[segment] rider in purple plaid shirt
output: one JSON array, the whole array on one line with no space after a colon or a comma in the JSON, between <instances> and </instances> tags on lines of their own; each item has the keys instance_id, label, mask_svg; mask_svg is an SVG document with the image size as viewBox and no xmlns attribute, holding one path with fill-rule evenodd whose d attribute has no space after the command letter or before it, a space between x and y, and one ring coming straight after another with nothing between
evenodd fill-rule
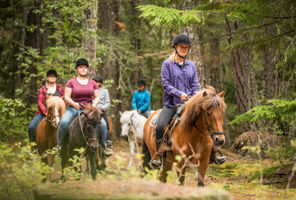
<instances>
[{"instance_id":1,"label":"rider in purple plaid shirt","mask_svg":"<svg viewBox=\"0 0 296 200\"><path fill-rule=\"evenodd\" d=\"M159 115L156 127L156 141L157 149L159 156L159 160L153 160L152 163L155 168L160 168L162 164L163 156L164 151L160 153L159 148L162 141L164 132L164 128L169 124L176 111L175 106L179 103L181 103L188 100L188 96L192 96L200 90L200 87L196 70L196 66L193 62L186 58L188 52L191 46L191 40L186 34L181 34L176 36L173 42L172 47L176 50L168 59L163 62L161 70L161 74L162 84L164 91L164 105ZM218 164L221 164L227 159L224 157L216 158L222 162Z\"/></svg>"}]
</instances>

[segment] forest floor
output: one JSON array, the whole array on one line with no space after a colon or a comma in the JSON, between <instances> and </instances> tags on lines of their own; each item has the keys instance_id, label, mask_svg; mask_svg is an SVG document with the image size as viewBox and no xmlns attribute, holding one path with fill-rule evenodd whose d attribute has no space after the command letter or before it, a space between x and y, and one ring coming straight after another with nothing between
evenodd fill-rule
<instances>
[{"instance_id":1,"label":"forest floor","mask_svg":"<svg viewBox=\"0 0 296 200\"><path fill-rule=\"evenodd\" d=\"M286 189L287 181L291 173L291 166L286 166L282 164L280 169L277 168L280 164L269 159L262 160L240 157L240 155L227 151L223 151L228 159L223 165L209 165L205 180L206 187L215 188L221 188L229 192L233 196L234 200L249 200L266 199L270 200L289 199L296 199L296 176L292 180L290 189ZM128 167L129 157L129 145L127 141L123 139L119 139L113 146L114 153L111 157L107 159L107 169L97 177L97 181L104 179L119 180L128 180L139 181L141 180L140 165L141 160L140 156L134 156L134 167ZM197 183L194 169L189 169L186 173L185 186L196 186ZM51 175L51 181L56 182L59 180L60 174L60 160L58 157L55 161L54 169L58 169ZM174 185L178 184L175 171L169 175L168 183ZM81 182L90 182L91 178L89 174L83 174ZM149 177L155 179L157 175L152 173ZM85 160L83 163L83 170L85 170Z\"/></svg>"}]
</instances>

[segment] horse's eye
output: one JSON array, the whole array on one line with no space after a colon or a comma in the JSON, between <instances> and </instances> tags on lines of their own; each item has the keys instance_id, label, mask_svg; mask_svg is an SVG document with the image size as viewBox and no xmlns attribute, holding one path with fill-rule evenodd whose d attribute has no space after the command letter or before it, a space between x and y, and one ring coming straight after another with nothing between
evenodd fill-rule
<instances>
[{"instance_id":1,"label":"horse's eye","mask_svg":"<svg viewBox=\"0 0 296 200\"><path fill-rule=\"evenodd\" d=\"M210 117L211 117L210 113L208 112L207 111L207 116Z\"/></svg>"}]
</instances>

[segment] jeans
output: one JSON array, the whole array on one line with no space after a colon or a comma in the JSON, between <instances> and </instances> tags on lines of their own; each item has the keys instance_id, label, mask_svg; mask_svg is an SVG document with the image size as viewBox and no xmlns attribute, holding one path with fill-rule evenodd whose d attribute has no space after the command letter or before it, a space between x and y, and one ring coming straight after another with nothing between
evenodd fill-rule
<instances>
[{"instance_id":1,"label":"jeans","mask_svg":"<svg viewBox=\"0 0 296 200\"><path fill-rule=\"evenodd\" d=\"M107 124L105 120L103 119L105 118L101 118L101 141L106 147L107 139Z\"/></svg>"},{"instance_id":2,"label":"jeans","mask_svg":"<svg viewBox=\"0 0 296 200\"><path fill-rule=\"evenodd\" d=\"M156 128L156 141L159 141L163 136L165 130L164 129L171 121L171 120L175 113L175 109L164 106L161 111L158 118Z\"/></svg>"},{"instance_id":3,"label":"jeans","mask_svg":"<svg viewBox=\"0 0 296 200\"><path fill-rule=\"evenodd\" d=\"M30 142L35 142L36 140L36 130L37 126L45 115L41 114L37 114L39 115L35 115L28 128L28 130Z\"/></svg>"},{"instance_id":4,"label":"jeans","mask_svg":"<svg viewBox=\"0 0 296 200\"><path fill-rule=\"evenodd\" d=\"M82 110L83 109L78 110L70 106L68 106L64 114L59 123L58 130L58 144L61 144L68 128L71 122Z\"/></svg>"},{"instance_id":5,"label":"jeans","mask_svg":"<svg viewBox=\"0 0 296 200\"><path fill-rule=\"evenodd\" d=\"M143 111L141 114L147 118L150 116L151 112L151 110L145 110L147 111Z\"/></svg>"}]
</instances>

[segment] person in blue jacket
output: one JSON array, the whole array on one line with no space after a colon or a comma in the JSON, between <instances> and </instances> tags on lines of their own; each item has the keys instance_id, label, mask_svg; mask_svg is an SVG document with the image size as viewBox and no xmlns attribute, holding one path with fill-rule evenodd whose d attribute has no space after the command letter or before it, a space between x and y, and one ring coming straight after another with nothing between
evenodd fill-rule
<instances>
[{"instance_id":1,"label":"person in blue jacket","mask_svg":"<svg viewBox=\"0 0 296 200\"><path fill-rule=\"evenodd\" d=\"M133 110L137 110L137 112L148 118L151 113L150 103L150 99L151 99L149 91L145 88L146 86L146 81L143 79L139 79L138 84L138 90L134 92L132 100L132 108Z\"/></svg>"}]
</instances>

